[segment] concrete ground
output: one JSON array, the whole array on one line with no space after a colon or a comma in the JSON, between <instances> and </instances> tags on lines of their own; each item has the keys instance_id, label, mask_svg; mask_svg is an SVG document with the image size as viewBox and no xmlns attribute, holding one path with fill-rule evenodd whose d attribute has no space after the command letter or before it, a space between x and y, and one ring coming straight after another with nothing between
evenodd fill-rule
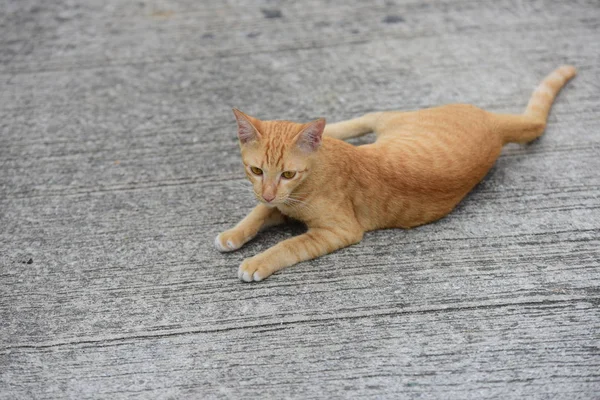
<instances>
[{"instance_id":1,"label":"concrete ground","mask_svg":"<svg viewBox=\"0 0 600 400\"><path fill-rule=\"evenodd\" d=\"M565 1L474 0L336 1L56 0L3 0L0 7L0 399L171 398L280 398L597 399L600 391L600 6L597 0ZM469 102L493 111L521 112L534 88L546 74L565 62L578 66L579 76L557 97L544 138L528 146L509 145L490 174L450 216L434 224L407 231L391 230L368 233L360 244L283 271L256 285L239 282L236 271L241 260L303 230L297 226L269 230L236 254L219 254L213 247L214 235L238 222L254 204L251 195L244 190L232 106L262 118L305 120L322 116L333 122L376 110L406 110L454 102Z\"/></svg>"}]
</instances>

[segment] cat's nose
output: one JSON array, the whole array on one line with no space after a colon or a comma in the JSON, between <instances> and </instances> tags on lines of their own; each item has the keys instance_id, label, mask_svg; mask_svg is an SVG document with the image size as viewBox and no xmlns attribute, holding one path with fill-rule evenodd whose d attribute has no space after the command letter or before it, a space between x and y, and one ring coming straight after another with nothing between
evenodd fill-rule
<instances>
[{"instance_id":1,"label":"cat's nose","mask_svg":"<svg viewBox=\"0 0 600 400\"><path fill-rule=\"evenodd\" d=\"M275 194L263 194L263 198L266 202L270 202L275 198Z\"/></svg>"}]
</instances>

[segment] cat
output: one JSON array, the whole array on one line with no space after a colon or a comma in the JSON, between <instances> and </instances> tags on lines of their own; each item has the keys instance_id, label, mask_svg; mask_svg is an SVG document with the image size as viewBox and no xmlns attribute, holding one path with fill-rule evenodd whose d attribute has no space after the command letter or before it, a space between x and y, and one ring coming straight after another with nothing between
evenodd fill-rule
<instances>
[{"instance_id":1,"label":"cat","mask_svg":"<svg viewBox=\"0 0 600 400\"><path fill-rule=\"evenodd\" d=\"M548 75L534 92L524 113L519 115L491 113L471 105L455 104L409 112L373 112L358 118L327 125L323 118L305 124L286 121L261 121L234 108L243 165L259 203L246 217L233 228L218 235L215 240L215 247L222 252L237 250L267 227L283 223L289 218L304 222L308 229L305 233L283 241L256 256L244 259L239 268L238 277L245 282L261 281L280 269L327 254L359 242L367 231L388 228L411 228L437 220L449 214L461 200L488 172L507 143L529 143L542 135L552 103L560 90L577 73L573 66L563 66ZM354 146L342 141L374 131L377 138L373 144Z\"/></svg>"}]
</instances>

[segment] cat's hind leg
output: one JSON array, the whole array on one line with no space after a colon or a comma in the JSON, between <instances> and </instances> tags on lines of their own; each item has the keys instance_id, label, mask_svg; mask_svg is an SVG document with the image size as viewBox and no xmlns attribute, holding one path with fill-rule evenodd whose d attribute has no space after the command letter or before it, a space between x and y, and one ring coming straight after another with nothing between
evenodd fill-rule
<instances>
[{"instance_id":1,"label":"cat's hind leg","mask_svg":"<svg viewBox=\"0 0 600 400\"><path fill-rule=\"evenodd\" d=\"M376 130L376 126L379 119L383 113L381 112L375 112L366 114L360 117L345 121L329 124L327 124L324 130L324 135L342 140L348 139L361 136Z\"/></svg>"}]
</instances>

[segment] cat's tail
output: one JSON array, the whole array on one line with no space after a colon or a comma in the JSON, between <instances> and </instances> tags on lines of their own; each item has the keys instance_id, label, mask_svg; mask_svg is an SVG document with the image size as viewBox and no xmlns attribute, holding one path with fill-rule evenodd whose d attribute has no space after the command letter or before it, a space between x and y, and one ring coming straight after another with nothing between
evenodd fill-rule
<instances>
[{"instance_id":1,"label":"cat's tail","mask_svg":"<svg viewBox=\"0 0 600 400\"><path fill-rule=\"evenodd\" d=\"M505 144L513 142L520 143L527 143L532 141L541 136L545 129L548 116L552 105L556 97L564 85L576 75L576 69L572 66L562 66L557 69L547 76L536 89L533 93L527 106L525 113L521 115L511 115L495 114L496 118L496 126Z\"/></svg>"}]
</instances>

